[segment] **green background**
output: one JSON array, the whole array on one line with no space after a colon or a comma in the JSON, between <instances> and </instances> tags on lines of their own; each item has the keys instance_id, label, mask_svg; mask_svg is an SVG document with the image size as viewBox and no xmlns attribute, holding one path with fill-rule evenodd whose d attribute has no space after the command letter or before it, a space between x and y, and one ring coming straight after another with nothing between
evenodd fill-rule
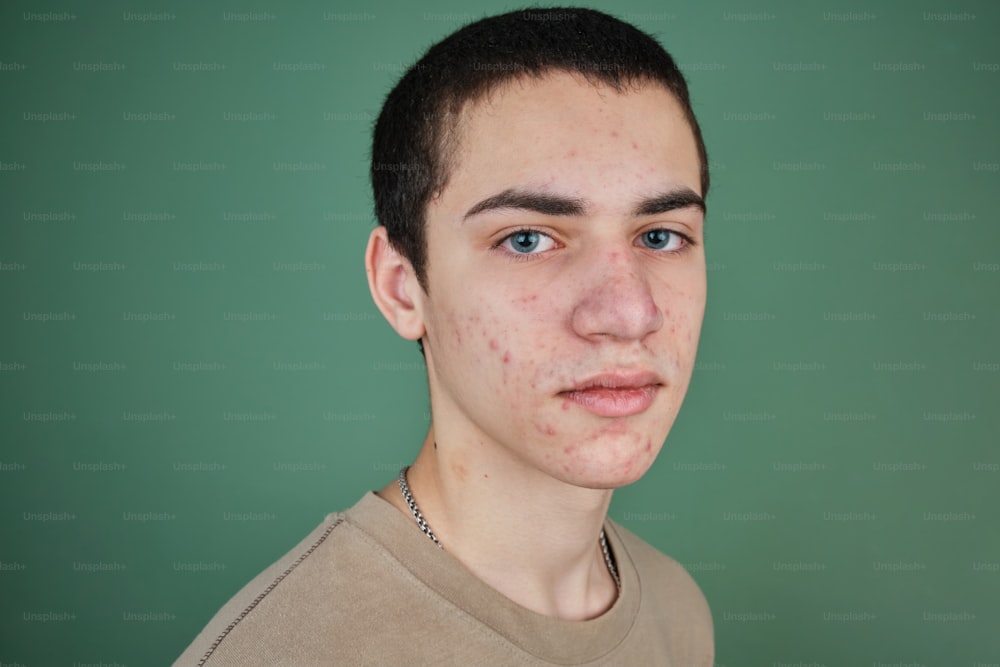
<instances>
[{"instance_id":1,"label":"green background","mask_svg":"<svg viewBox=\"0 0 1000 667\"><path fill-rule=\"evenodd\" d=\"M0 665L159 664L170 663L229 596L331 513L386 483L415 455L429 421L424 370L416 345L397 338L371 303L361 261L372 220L367 174L369 128L390 85L427 46L469 20L518 5L478 2L272 3L6 3L0 14L0 291ZM641 482L616 492L610 515L689 568L713 607L719 665L1000 665L1000 457L998 443L1000 257L997 213L1000 196L1000 6L991 2L623 2L595 4L657 35L685 70L708 146L713 180L707 224L709 299L696 371L683 410L656 465Z\"/></svg>"}]
</instances>

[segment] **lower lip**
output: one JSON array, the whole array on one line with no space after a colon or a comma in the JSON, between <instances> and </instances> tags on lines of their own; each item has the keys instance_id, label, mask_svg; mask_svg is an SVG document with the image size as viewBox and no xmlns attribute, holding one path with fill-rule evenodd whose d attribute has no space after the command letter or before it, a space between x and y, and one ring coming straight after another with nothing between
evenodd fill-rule
<instances>
[{"instance_id":1,"label":"lower lip","mask_svg":"<svg viewBox=\"0 0 1000 667\"><path fill-rule=\"evenodd\" d=\"M655 399L659 385L648 385L643 387L618 389L608 388L596 388L583 390L564 392L560 394L564 398L577 404L593 414L603 417L626 417L644 412L651 406Z\"/></svg>"}]
</instances>

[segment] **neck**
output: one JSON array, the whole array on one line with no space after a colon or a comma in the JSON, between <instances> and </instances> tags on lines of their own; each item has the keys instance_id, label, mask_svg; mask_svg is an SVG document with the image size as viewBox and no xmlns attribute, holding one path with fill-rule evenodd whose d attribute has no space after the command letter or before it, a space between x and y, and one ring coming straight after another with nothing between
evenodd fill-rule
<instances>
[{"instance_id":1,"label":"neck","mask_svg":"<svg viewBox=\"0 0 1000 667\"><path fill-rule=\"evenodd\" d=\"M487 584L519 604L538 613L567 620L582 620L599 616L611 606L617 596L617 587L598 542L611 497L611 490L586 489L565 484L509 458L485 455L486 447L464 448L456 445L445 433L436 434L432 425L418 457L406 475L415 502L444 549ZM395 481L380 490L379 495L413 518Z\"/></svg>"}]
</instances>

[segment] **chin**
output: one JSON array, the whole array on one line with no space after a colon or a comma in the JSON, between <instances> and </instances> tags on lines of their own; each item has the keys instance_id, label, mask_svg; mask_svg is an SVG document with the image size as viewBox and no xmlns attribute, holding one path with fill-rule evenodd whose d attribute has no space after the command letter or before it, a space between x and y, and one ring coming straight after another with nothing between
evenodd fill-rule
<instances>
[{"instance_id":1,"label":"chin","mask_svg":"<svg viewBox=\"0 0 1000 667\"><path fill-rule=\"evenodd\" d=\"M647 473L655 459L655 454L647 459L649 452L639 452L627 461L607 462L603 465L591 463L574 468L570 463L564 469L564 481L584 488L608 490L612 490L627 486L639 480Z\"/></svg>"}]
</instances>

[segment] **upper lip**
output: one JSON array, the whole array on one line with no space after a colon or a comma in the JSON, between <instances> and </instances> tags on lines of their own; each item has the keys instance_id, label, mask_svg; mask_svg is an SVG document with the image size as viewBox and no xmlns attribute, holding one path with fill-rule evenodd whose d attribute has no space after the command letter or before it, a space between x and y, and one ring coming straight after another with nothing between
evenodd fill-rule
<instances>
[{"instance_id":1,"label":"upper lip","mask_svg":"<svg viewBox=\"0 0 1000 667\"><path fill-rule=\"evenodd\" d=\"M659 385L663 383L659 375L651 371L613 371L595 375L581 381L563 392L580 391L591 389L634 389L652 385Z\"/></svg>"}]
</instances>

